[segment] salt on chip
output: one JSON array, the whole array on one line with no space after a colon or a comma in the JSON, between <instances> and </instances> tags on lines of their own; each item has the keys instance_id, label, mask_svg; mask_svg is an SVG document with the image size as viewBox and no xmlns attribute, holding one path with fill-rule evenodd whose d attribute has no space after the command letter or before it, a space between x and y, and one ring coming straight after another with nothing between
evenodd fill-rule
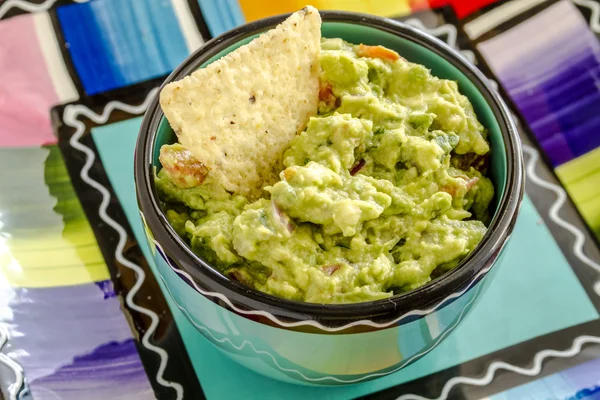
<instances>
[{"instance_id":1,"label":"salt on chip","mask_svg":"<svg viewBox=\"0 0 600 400\"><path fill-rule=\"evenodd\" d=\"M318 12L314 7L308 6L289 17L275 28L266 32L248 43L207 66L178 81L170 83L163 88L160 94L160 103L164 113L180 142L187 149L210 170L210 174L229 191L246 195L251 198L260 197L263 187L277 181L279 173L282 169L282 156L296 134L304 129L310 117L317 113L319 86L319 76L320 32L321 20Z\"/></svg>"}]
</instances>

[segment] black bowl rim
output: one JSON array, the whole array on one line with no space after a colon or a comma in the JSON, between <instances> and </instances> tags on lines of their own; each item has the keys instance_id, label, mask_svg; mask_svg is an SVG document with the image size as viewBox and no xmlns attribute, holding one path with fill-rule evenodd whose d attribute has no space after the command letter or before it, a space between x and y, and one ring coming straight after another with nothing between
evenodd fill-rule
<instances>
[{"instance_id":1,"label":"black bowl rim","mask_svg":"<svg viewBox=\"0 0 600 400\"><path fill-rule=\"evenodd\" d=\"M481 72L456 51L440 40L403 23L393 20L360 13L336 11L320 11L323 22L338 22L362 25L381 30L423 46L448 61L468 78L483 96L498 122L506 149L507 167L505 192L498 204L498 211L490 223L488 231L476 249L455 268L420 288L382 300L348 304L323 304L300 302L283 299L252 289L226 277L193 253L168 223L156 197L152 169L155 136L163 115L159 102L158 92L145 113L140 129L135 152L134 172L138 204L148 226L164 249L165 243L170 257L177 259L188 274L193 276L196 283L224 296L243 310L264 310L284 319L299 320L317 320L338 326L343 321L354 321L359 319L390 320L398 321L416 310L418 315L424 315L436 309L455 295L460 295L474 285L475 281L487 273L512 233L520 207L524 189L523 159L519 137L509 109ZM192 54L166 78L160 89L169 82L180 79L226 48L247 37L274 27L291 14L281 14L242 25L210 40Z\"/></svg>"}]
</instances>

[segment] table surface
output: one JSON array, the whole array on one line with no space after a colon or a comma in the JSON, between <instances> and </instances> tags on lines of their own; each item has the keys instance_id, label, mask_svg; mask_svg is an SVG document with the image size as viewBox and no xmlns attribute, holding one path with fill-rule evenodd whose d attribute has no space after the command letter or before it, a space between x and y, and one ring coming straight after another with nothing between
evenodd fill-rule
<instances>
[{"instance_id":1,"label":"table surface","mask_svg":"<svg viewBox=\"0 0 600 400\"><path fill-rule=\"evenodd\" d=\"M251 372L229 360L198 334L173 304L154 274L137 211L132 174L133 150L143 111L166 75L203 42L245 22L301 8L305 1L235 0L0 0L0 319L0 399L301 399L308 397L328 399L600 399L600 199L600 0L355 0L351 2L316 0L311 3L320 9L341 8L399 19L442 39L481 69L504 96L519 125L527 170L527 194L512 237L492 286L463 322L439 347L406 369L374 381L338 388L301 387L274 381Z\"/></svg>"}]
</instances>

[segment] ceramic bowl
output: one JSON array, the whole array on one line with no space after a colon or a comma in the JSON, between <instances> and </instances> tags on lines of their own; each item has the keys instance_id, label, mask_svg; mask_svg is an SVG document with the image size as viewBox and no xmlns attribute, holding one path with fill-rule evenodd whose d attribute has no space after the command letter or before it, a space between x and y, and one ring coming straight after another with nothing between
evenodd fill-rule
<instances>
[{"instance_id":1,"label":"ceramic bowl","mask_svg":"<svg viewBox=\"0 0 600 400\"><path fill-rule=\"evenodd\" d=\"M517 131L506 106L484 76L457 52L439 40L400 22L362 14L339 12L322 12L322 34L326 37L340 37L350 42L385 46L395 50L408 60L426 65L437 76L458 81L461 92L470 99L481 122L488 128L492 151L490 173L496 189L496 196L493 203L494 215L486 235L477 248L456 268L418 289L385 300L343 305L325 305L288 301L253 290L223 275L194 254L168 223L159 202L153 180L153 167L159 166L158 157L160 146L176 140L155 97L143 120L135 153L135 175L138 204L159 275L175 303L200 333L231 358L259 373L288 382L319 385L340 385L365 381L397 371L431 351L459 324L492 280L499 259L513 229L524 191L523 160ZM279 23L288 16L282 15L250 23L228 32L208 42L180 65L164 83L178 80L228 53Z\"/></svg>"}]
</instances>

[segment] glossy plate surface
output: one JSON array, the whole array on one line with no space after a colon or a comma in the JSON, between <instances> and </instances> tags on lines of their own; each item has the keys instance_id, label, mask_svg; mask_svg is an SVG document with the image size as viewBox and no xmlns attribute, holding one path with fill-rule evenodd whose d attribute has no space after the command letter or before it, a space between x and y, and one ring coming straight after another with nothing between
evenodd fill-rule
<instances>
[{"instance_id":1,"label":"glossy plate surface","mask_svg":"<svg viewBox=\"0 0 600 400\"><path fill-rule=\"evenodd\" d=\"M527 175L527 194L509 246L487 294L443 344L416 363L388 377L342 388L312 388L282 383L259 376L230 360L204 339L173 304L156 275L137 212L132 175L135 140L153 89L201 43L251 19L294 10L296 2L189 0L96 0L91 2L21 0L0 2L0 232L0 385L3 398L65 399L146 398L174 399L285 398L379 399L516 398L592 398L597 390L600 349L600 290L595 290L600 269L595 233L600 221L595 193L597 181L598 65L598 1L553 0L529 2L457 1L453 0L354 2L352 11L369 12L401 19L440 38L473 62L498 84L501 94L519 118ZM331 2L320 0L312 4L329 9ZM559 66L548 71L535 65Z\"/></svg>"}]
</instances>

